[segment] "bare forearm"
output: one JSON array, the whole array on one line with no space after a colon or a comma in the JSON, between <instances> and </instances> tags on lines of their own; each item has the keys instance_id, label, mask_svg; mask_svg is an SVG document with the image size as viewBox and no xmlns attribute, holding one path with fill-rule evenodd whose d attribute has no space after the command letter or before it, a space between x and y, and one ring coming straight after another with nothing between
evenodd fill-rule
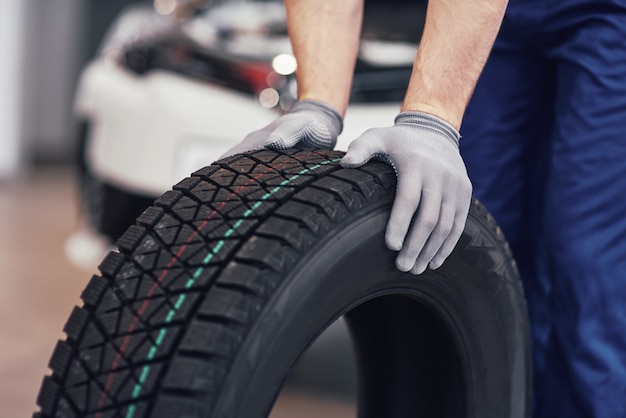
<instances>
[{"instance_id":1,"label":"bare forearm","mask_svg":"<svg viewBox=\"0 0 626 418\"><path fill-rule=\"evenodd\" d=\"M402 110L422 111L439 117L459 129L465 109L473 91L477 80L483 68L501 24L507 2L506 0L430 0L428 8L425 27Z\"/></svg>"},{"instance_id":2,"label":"bare forearm","mask_svg":"<svg viewBox=\"0 0 626 418\"><path fill-rule=\"evenodd\" d=\"M363 0L285 0L290 38L298 64L297 74L299 99L310 99L322 101L334 107L343 115L347 107L356 57L358 49L363 8Z\"/></svg>"}]
</instances>

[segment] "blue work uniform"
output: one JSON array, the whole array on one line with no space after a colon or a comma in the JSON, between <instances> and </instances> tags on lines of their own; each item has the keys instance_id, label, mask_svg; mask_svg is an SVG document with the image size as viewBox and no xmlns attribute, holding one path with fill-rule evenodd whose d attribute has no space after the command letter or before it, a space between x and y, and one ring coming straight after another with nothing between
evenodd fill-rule
<instances>
[{"instance_id":1,"label":"blue work uniform","mask_svg":"<svg viewBox=\"0 0 626 418\"><path fill-rule=\"evenodd\" d=\"M461 128L461 149L476 195L492 213L504 231L516 257L526 292L533 335L534 376L534 418L626 418L626 1L592 0L511 0L501 31L472 98Z\"/></svg>"}]
</instances>

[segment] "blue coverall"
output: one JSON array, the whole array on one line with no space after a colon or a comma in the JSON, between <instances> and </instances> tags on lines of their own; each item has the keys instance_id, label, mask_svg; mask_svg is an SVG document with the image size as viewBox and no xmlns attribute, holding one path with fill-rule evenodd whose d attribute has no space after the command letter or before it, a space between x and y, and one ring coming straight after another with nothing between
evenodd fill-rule
<instances>
[{"instance_id":1,"label":"blue coverall","mask_svg":"<svg viewBox=\"0 0 626 418\"><path fill-rule=\"evenodd\" d=\"M493 214L510 242L519 266L527 297L532 329L534 365L534 418L626 418L626 0L511 0L502 28L466 113L461 130L461 149L476 195Z\"/></svg>"}]
</instances>

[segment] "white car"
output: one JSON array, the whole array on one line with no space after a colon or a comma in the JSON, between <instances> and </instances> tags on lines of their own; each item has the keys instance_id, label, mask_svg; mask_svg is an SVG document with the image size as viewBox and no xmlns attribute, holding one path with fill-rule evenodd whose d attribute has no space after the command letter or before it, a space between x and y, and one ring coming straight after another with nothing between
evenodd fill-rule
<instances>
[{"instance_id":1,"label":"white car","mask_svg":"<svg viewBox=\"0 0 626 418\"><path fill-rule=\"evenodd\" d=\"M76 116L82 122L80 191L83 219L82 225L67 241L67 256L76 264L92 269L111 245L153 200L183 178L212 162L252 131L263 127L294 104L297 96L295 80L296 64L286 32L284 10L282 1L222 1L181 20L157 8L138 6L125 10L109 30L98 57L88 64L82 73L75 101ZM356 68L351 101L336 149L345 150L350 141L370 126L390 126L399 110L418 43L404 39L389 40L370 32L362 43Z\"/></svg>"}]
</instances>

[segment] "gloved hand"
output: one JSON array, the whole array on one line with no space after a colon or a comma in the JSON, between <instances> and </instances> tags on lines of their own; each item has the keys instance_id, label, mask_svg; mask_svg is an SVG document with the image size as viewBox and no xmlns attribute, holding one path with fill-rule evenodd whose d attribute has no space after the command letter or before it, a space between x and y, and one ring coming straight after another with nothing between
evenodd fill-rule
<instances>
[{"instance_id":1,"label":"gloved hand","mask_svg":"<svg viewBox=\"0 0 626 418\"><path fill-rule=\"evenodd\" d=\"M221 158L248 151L265 148L278 149L284 149L296 146L303 148L318 148L333 149L336 144L337 138L343 127L343 120L341 115L333 108L321 102L310 100L302 100L297 103L290 112L279 117L266 127L248 134L242 142L228 150Z\"/></svg>"},{"instance_id":2,"label":"gloved hand","mask_svg":"<svg viewBox=\"0 0 626 418\"><path fill-rule=\"evenodd\" d=\"M453 127L437 117L419 112L402 112L396 117L394 127L369 129L351 143L341 163L346 168L359 167L373 157L379 157L393 166L397 176L397 190L386 232L386 244L391 250L399 251L395 263L399 270L419 275L428 267L435 269L441 266L456 244L464 228L470 205L472 189L458 146L460 135Z\"/></svg>"}]
</instances>

